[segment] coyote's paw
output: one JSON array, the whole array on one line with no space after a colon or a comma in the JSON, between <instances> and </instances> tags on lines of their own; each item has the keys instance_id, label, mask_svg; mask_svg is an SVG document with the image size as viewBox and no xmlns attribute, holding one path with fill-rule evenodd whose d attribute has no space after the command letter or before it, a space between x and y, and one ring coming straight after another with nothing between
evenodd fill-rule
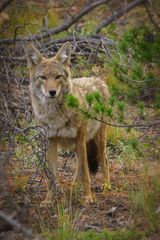
<instances>
[{"instance_id":1,"label":"coyote's paw","mask_svg":"<svg viewBox=\"0 0 160 240\"><path fill-rule=\"evenodd\" d=\"M91 194L84 195L82 199L82 203L83 205L87 205L91 203L95 202L96 198L95 199L95 195L94 195L90 193Z\"/></svg>"},{"instance_id":2,"label":"coyote's paw","mask_svg":"<svg viewBox=\"0 0 160 240\"><path fill-rule=\"evenodd\" d=\"M52 206L54 197L53 194L52 190L49 190L47 193L46 197L45 197L44 201L41 202L40 207L43 208L44 208Z\"/></svg>"},{"instance_id":3,"label":"coyote's paw","mask_svg":"<svg viewBox=\"0 0 160 240\"><path fill-rule=\"evenodd\" d=\"M103 191L104 195L108 190L111 190L111 184L109 183L104 183L103 187Z\"/></svg>"}]
</instances>

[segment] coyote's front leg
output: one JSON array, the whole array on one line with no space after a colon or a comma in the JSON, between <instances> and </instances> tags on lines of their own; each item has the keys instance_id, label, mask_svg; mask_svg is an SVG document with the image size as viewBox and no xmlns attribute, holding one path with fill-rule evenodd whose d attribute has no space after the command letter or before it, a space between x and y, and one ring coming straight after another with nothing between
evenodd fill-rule
<instances>
[{"instance_id":1,"label":"coyote's front leg","mask_svg":"<svg viewBox=\"0 0 160 240\"><path fill-rule=\"evenodd\" d=\"M78 160L78 177L82 184L83 188L84 202L86 203L93 202L93 199L91 191L90 183L90 179L88 165L87 157L86 144L86 133L87 131L85 126L84 126L80 128L77 139L76 145L76 149Z\"/></svg>"},{"instance_id":2,"label":"coyote's front leg","mask_svg":"<svg viewBox=\"0 0 160 240\"><path fill-rule=\"evenodd\" d=\"M48 144L47 153L46 157L47 157L48 168L49 170L49 174L51 174L51 178L53 176L56 180L57 172L57 143L56 139L51 138L49 139L48 140ZM43 201L42 202L40 206L43 207L50 205L51 205L51 203L53 199L53 192L51 188L50 187L50 183L48 180L49 184L48 182L49 189L46 196L45 200Z\"/></svg>"}]
</instances>

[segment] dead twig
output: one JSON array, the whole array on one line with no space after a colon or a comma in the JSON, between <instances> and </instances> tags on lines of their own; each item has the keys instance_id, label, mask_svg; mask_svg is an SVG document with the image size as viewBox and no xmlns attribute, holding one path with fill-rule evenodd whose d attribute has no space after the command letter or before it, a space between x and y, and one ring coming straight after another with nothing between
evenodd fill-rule
<instances>
[{"instance_id":1,"label":"dead twig","mask_svg":"<svg viewBox=\"0 0 160 240\"><path fill-rule=\"evenodd\" d=\"M112 40L108 38L99 36L85 36L87 37L79 36L70 36L65 38L52 40L46 41L42 46L36 45L36 46L41 52L45 52L45 54L49 57L54 55L63 43L67 42L68 41L70 42L75 53L78 54L82 53L82 52L87 56L91 54L94 51L96 54L101 52L108 53L109 53L110 49L115 49L116 51L116 43ZM4 55L0 55L0 60L8 61L12 61L13 66L14 65L18 63L16 62L26 62L26 59L24 55L24 51L22 47L21 55L23 56L17 55L19 56L12 56L8 54L4 51Z\"/></svg>"}]
</instances>

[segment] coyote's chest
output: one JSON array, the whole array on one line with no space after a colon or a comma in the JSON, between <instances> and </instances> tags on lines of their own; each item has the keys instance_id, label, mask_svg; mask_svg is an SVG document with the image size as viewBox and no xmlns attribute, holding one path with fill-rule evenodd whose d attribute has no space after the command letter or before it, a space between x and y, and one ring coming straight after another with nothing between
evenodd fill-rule
<instances>
[{"instance_id":1,"label":"coyote's chest","mask_svg":"<svg viewBox=\"0 0 160 240\"><path fill-rule=\"evenodd\" d=\"M45 132L47 138L55 137L59 139L67 139L71 142L71 138L75 143L75 138L77 137L79 128L81 127L84 121L84 119L82 115L75 110L73 110L69 108L65 108L64 106L54 105L47 104L43 105L38 102L35 105L35 100L32 104L37 122L44 128ZM95 135L100 126L100 122L98 122L94 120L89 119L86 123L87 125L87 140L92 139ZM70 146L72 143L70 142Z\"/></svg>"},{"instance_id":2,"label":"coyote's chest","mask_svg":"<svg viewBox=\"0 0 160 240\"><path fill-rule=\"evenodd\" d=\"M77 114L71 110L66 109L64 106L46 104L40 105L42 104L36 104L36 106L33 102L33 107L36 119L40 125L44 128L47 138L53 137L70 138L76 138L77 136L77 132L80 125L80 119Z\"/></svg>"}]
</instances>

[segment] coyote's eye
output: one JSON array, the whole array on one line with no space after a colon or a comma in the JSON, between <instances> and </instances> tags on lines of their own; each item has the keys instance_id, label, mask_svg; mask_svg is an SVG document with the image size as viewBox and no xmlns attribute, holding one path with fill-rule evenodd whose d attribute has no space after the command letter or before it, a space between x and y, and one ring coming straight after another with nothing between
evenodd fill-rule
<instances>
[{"instance_id":1,"label":"coyote's eye","mask_svg":"<svg viewBox=\"0 0 160 240\"><path fill-rule=\"evenodd\" d=\"M39 76L40 79L45 80L48 78L44 75L41 76Z\"/></svg>"},{"instance_id":2,"label":"coyote's eye","mask_svg":"<svg viewBox=\"0 0 160 240\"><path fill-rule=\"evenodd\" d=\"M59 74L60 75L56 75L55 78L56 79L58 80L59 79L63 76Z\"/></svg>"}]
</instances>

